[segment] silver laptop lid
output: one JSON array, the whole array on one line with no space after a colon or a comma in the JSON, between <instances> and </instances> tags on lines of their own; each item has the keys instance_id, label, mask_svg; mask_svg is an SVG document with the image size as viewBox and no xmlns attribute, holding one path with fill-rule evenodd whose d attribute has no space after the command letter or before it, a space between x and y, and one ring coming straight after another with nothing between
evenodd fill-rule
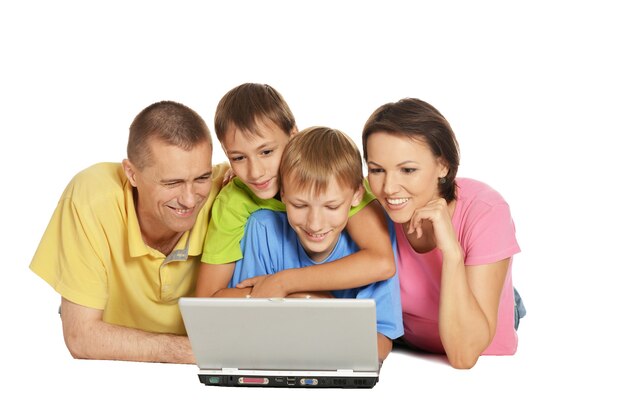
<instances>
[{"instance_id":1,"label":"silver laptop lid","mask_svg":"<svg viewBox=\"0 0 626 417\"><path fill-rule=\"evenodd\" d=\"M260 370L311 370L326 371L347 370L372 372L378 370L375 301L362 299L248 299L220 298L181 298L179 304L198 367L202 369L222 369L226 368Z\"/></svg>"}]
</instances>

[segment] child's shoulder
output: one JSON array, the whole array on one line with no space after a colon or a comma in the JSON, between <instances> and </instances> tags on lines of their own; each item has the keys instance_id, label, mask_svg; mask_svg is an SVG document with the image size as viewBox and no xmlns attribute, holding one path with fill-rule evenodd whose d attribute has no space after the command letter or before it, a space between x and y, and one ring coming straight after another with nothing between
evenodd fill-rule
<instances>
[{"instance_id":1,"label":"child's shoulder","mask_svg":"<svg viewBox=\"0 0 626 417\"><path fill-rule=\"evenodd\" d=\"M233 200L241 200L254 201L254 195L248 187L238 178L236 177L222 187L217 197L219 199L226 200L224 199Z\"/></svg>"}]
</instances>

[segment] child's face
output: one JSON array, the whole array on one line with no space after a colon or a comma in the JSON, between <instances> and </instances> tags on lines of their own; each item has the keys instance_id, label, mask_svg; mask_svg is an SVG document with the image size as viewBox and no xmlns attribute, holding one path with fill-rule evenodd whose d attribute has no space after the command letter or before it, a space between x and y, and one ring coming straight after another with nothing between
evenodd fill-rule
<instances>
[{"instance_id":1,"label":"child's face","mask_svg":"<svg viewBox=\"0 0 626 417\"><path fill-rule=\"evenodd\" d=\"M316 262L322 262L330 255L348 221L349 211L351 207L359 204L362 198L363 192L362 186L356 191L341 185L334 179L329 183L327 189L319 194L315 193L312 186L301 190L294 186L290 178L283 179L282 199L285 204L289 223L296 233L303 247L311 259Z\"/></svg>"},{"instance_id":2,"label":"child's face","mask_svg":"<svg viewBox=\"0 0 626 417\"><path fill-rule=\"evenodd\" d=\"M373 193L393 221L397 223L406 223L411 219L416 210L423 208L428 202L439 197L438 184L439 178L447 175L448 169L439 159L435 157L426 143L408 137L379 132L371 135L368 139L367 144L368 158L367 162L369 183Z\"/></svg>"},{"instance_id":3,"label":"child's face","mask_svg":"<svg viewBox=\"0 0 626 417\"><path fill-rule=\"evenodd\" d=\"M247 134L236 128L230 127L222 143L223 149L230 162L233 171L254 193L258 197L262 199L274 198L279 190L278 172L282 154L290 136L272 122L268 122L257 125L259 135Z\"/></svg>"}]
</instances>

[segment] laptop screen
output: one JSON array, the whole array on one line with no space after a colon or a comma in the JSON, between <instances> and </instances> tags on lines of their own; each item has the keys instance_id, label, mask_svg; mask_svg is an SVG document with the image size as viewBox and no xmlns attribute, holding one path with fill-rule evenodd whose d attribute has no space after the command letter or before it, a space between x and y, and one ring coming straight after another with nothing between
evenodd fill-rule
<instances>
[{"instance_id":1,"label":"laptop screen","mask_svg":"<svg viewBox=\"0 0 626 417\"><path fill-rule=\"evenodd\" d=\"M344 370L374 372L378 370L375 301L356 299L257 299L204 298L181 298L179 304L198 367L202 369L230 369L304 371L329 371Z\"/></svg>"}]
</instances>

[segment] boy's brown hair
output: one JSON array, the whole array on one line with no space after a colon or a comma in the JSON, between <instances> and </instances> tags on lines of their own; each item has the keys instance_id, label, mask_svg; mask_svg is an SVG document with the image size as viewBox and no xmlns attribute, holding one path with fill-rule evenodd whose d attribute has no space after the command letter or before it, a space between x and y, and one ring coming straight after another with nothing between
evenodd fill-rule
<instances>
[{"instance_id":1,"label":"boy's brown hair","mask_svg":"<svg viewBox=\"0 0 626 417\"><path fill-rule=\"evenodd\" d=\"M214 119L215 131L217 138L221 143L230 128L234 127L249 135L259 135L258 128L260 123L272 122L288 135L296 128L295 119L289 107L281 94L272 87L266 84L250 83L245 83L234 88L224 95L217 106Z\"/></svg>"}]
</instances>

